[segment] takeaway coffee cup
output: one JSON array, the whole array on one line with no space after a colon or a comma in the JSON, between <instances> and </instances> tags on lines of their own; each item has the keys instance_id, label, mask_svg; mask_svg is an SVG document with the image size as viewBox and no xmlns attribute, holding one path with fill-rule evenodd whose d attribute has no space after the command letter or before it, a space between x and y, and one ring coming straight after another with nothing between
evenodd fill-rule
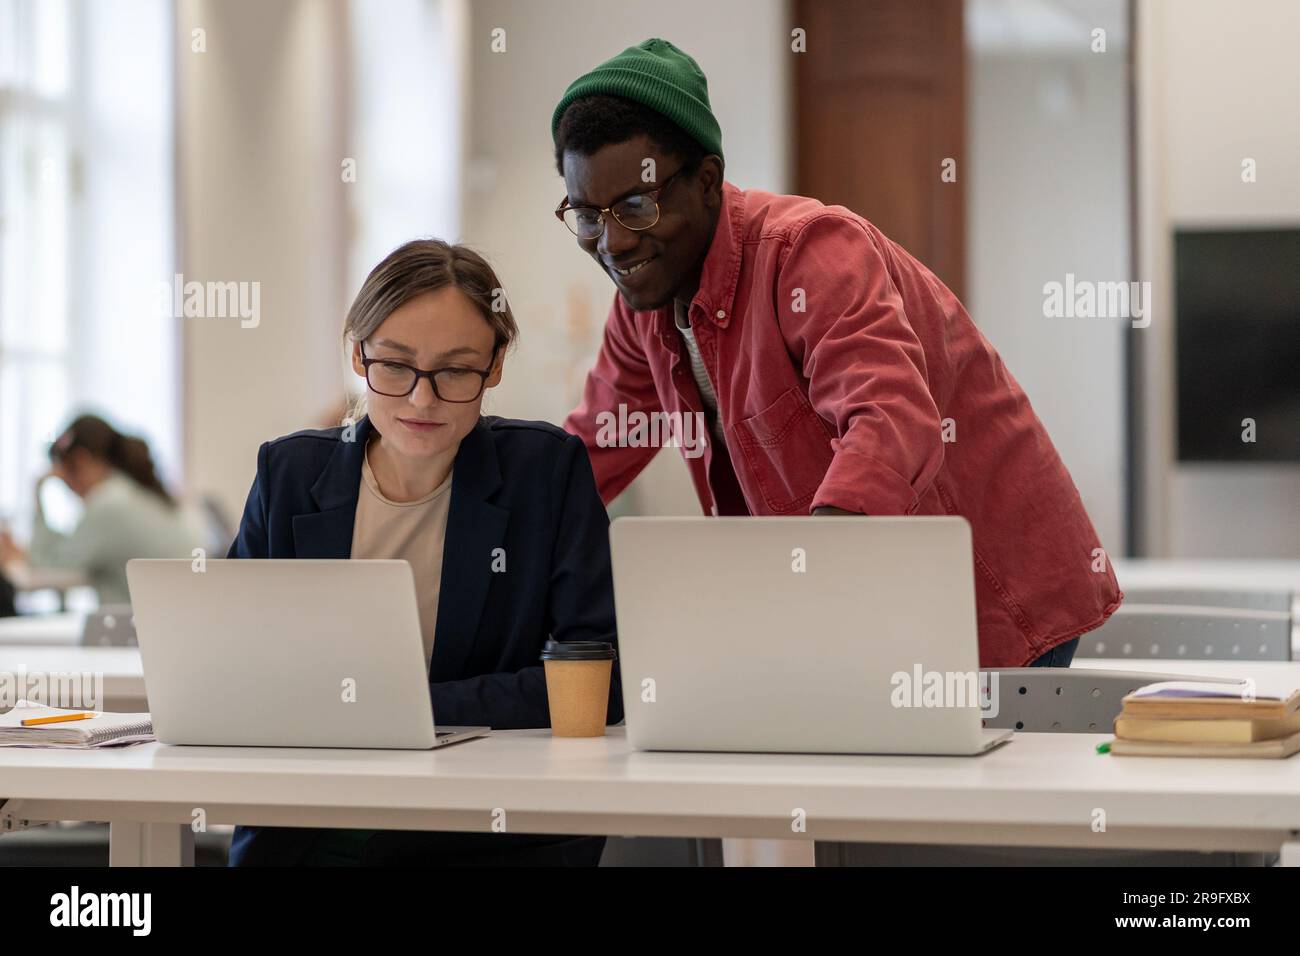
<instances>
[{"instance_id":1,"label":"takeaway coffee cup","mask_svg":"<svg viewBox=\"0 0 1300 956\"><path fill-rule=\"evenodd\" d=\"M607 642L585 641L546 641L541 658L544 663L553 737L588 737L603 736L605 732L612 667L616 655L613 645Z\"/></svg>"}]
</instances>

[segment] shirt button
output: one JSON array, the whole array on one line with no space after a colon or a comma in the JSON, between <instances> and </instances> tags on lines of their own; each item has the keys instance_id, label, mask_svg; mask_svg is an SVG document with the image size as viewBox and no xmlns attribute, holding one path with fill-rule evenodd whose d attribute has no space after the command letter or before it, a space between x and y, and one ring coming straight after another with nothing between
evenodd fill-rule
<instances>
[{"instance_id":1,"label":"shirt button","mask_svg":"<svg viewBox=\"0 0 1300 956\"><path fill-rule=\"evenodd\" d=\"M723 319L726 315L725 310L719 309L716 313L716 317L719 319Z\"/></svg>"}]
</instances>

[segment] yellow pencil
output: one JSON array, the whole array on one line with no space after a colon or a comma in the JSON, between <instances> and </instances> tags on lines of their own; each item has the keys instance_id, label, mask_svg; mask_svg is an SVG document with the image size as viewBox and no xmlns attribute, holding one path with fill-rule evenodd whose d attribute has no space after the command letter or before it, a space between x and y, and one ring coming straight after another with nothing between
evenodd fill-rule
<instances>
[{"instance_id":1,"label":"yellow pencil","mask_svg":"<svg viewBox=\"0 0 1300 956\"><path fill-rule=\"evenodd\" d=\"M25 719L21 721L21 726L29 726L86 719L95 717L97 714L90 712L82 713L51 716Z\"/></svg>"}]
</instances>

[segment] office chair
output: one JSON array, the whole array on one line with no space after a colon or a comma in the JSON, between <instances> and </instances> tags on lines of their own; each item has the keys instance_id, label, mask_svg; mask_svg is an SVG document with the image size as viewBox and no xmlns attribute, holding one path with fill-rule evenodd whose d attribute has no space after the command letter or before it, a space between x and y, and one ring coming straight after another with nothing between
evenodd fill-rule
<instances>
[{"instance_id":1,"label":"office chair","mask_svg":"<svg viewBox=\"0 0 1300 956\"><path fill-rule=\"evenodd\" d=\"M138 646L133 615L130 604L109 604L87 614L83 627L81 642L82 646L112 646L131 647Z\"/></svg>"},{"instance_id":2,"label":"office chair","mask_svg":"<svg viewBox=\"0 0 1300 956\"><path fill-rule=\"evenodd\" d=\"M1285 610L1164 603L1124 603L1101 627L1082 636L1075 656L1090 658L1291 661L1292 622L1289 595L1285 595ZM1157 596L1205 599L1212 595L1177 595L1165 593ZM1269 599L1269 605L1276 608L1282 601Z\"/></svg>"}]
</instances>

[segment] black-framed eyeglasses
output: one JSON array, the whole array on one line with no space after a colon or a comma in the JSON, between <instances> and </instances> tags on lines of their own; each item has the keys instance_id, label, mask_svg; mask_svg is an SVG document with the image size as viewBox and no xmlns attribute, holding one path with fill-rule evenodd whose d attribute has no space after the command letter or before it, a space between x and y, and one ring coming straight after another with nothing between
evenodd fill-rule
<instances>
[{"instance_id":1,"label":"black-framed eyeglasses","mask_svg":"<svg viewBox=\"0 0 1300 956\"><path fill-rule=\"evenodd\" d=\"M486 370L463 367L447 367L425 370L391 359L366 357L363 343L359 343L368 387L378 394L390 397L404 397L413 392L421 378L428 378L435 395L441 402L466 403L476 400L484 389L486 380L491 374L498 348L494 347L491 362Z\"/></svg>"},{"instance_id":2,"label":"black-framed eyeglasses","mask_svg":"<svg viewBox=\"0 0 1300 956\"><path fill-rule=\"evenodd\" d=\"M658 222L660 215L659 199L676 177L687 171L689 167L682 167L667 177L660 186L647 192L631 195L617 202L611 207L600 207L594 204L570 204L567 195L555 209L555 214L578 239L589 240L599 238L605 227L605 216L609 214L624 227L638 232L652 227Z\"/></svg>"}]
</instances>

